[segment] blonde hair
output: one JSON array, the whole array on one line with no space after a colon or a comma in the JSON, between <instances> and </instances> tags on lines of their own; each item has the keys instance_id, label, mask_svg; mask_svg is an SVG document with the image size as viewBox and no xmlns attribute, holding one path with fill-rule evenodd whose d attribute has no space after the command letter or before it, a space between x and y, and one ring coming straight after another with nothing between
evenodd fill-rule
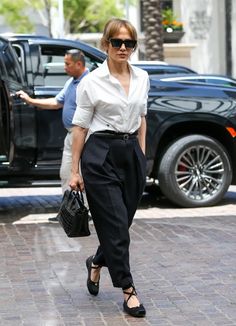
<instances>
[{"instance_id":1,"label":"blonde hair","mask_svg":"<svg viewBox=\"0 0 236 326\"><path fill-rule=\"evenodd\" d=\"M120 31L121 27L125 27L128 31L132 39L137 41L137 32L134 26L128 21L124 19L115 18L111 18L106 24L104 28L103 35L100 42L102 50L106 50L110 39L116 34ZM137 46L137 44L134 49L135 50Z\"/></svg>"}]
</instances>

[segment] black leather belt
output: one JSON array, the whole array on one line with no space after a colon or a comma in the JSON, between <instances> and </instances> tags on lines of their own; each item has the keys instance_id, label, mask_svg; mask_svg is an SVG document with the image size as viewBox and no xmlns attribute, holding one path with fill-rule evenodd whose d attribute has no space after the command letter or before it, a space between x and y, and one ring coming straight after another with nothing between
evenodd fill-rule
<instances>
[{"instance_id":1,"label":"black leather belt","mask_svg":"<svg viewBox=\"0 0 236 326\"><path fill-rule=\"evenodd\" d=\"M108 130L104 130L102 131L98 131L93 134L96 136L107 138L119 139L126 140L134 138L136 138L138 134L137 132L131 133L127 133L117 132Z\"/></svg>"}]
</instances>

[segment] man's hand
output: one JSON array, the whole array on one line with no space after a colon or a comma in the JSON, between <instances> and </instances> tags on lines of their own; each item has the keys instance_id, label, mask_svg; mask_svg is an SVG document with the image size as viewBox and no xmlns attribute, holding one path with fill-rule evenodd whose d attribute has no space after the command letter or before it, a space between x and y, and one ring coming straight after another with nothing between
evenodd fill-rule
<instances>
[{"instance_id":1,"label":"man's hand","mask_svg":"<svg viewBox=\"0 0 236 326\"><path fill-rule=\"evenodd\" d=\"M17 92L16 91L16 95L19 97L28 104L30 104L31 97L26 93L22 90L21 90Z\"/></svg>"},{"instance_id":2,"label":"man's hand","mask_svg":"<svg viewBox=\"0 0 236 326\"><path fill-rule=\"evenodd\" d=\"M72 174L71 179L69 183L70 186L72 190L78 190L78 188L81 192L84 191L84 182L82 176L78 173L74 174Z\"/></svg>"}]
</instances>

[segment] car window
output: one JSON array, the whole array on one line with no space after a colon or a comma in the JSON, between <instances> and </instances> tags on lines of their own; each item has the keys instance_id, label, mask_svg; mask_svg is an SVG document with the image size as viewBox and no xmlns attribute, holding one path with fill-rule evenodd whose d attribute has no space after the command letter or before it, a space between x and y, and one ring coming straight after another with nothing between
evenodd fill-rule
<instances>
[{"instance_id":1,"label":"car window","mask_svg":"<svg viewBox=\"0 0 236 326\"><path fill-rule=\"evenodd\" d=\"M216 85L221 86L219 85L225 86L229 86L227 81L225 80L221 80L209 78L207 78L206 77L205 82L209 84Z\"/></svg>"},{"instance_id":2,"label":"car window","mask_svg":"<svg viewBox=\"0 0 236 326\"><path fill-rule=\"evenodd\" d=\"M183 83L186 83L194 85L194 84L198 85L199 84L205 84L206 82L206 80L202 78L188 78L190 79L186 78L187 79L183 78L184 79L179 78L178 80L178 77L175 81Z\"/></svg>"},{"instance_id":3,"label":"car window","mask_svg":"<svg viewBox=\"0 0 236 326\"><path fill-rule=\"evenodd\" d=\"M236 87L236 82L229 82L228 81L227 86Z\"/></svg>"},{"instance_id":4,"label":"car window","mask_svg":"<svg viewBox=\"0 0 236 326\"><path fill-rule=\"evenodd\" d=\"M0 53L0 73L1 79L3 76L7 76L6 75L4 68L4 67L3 63L2 58Z\"/></svg>"},{"instance_id":5,"label":"car window","mask_svg":"<svg viewBox=\"0 0 236 326\"><path fill-rule=\"evenodd\" d=\"M191 74L194 73L190 70L181 67L177 67L165 66L164 65L160 66L154 66L152 67L147 65L145 66L141 66L139 67L147 71L149 75L153 77L158 75L175 74Z\"/></svg>"},{"instance_id":6,"label":"car window","mask_svg":"<svg viewBox=\"0 0 236 326\"><path fill-rule=\"evenodd\" d=\"M192 71L191 71L186 68L187 69L179 67L177 68L173 67L169 67L165 69L161 69L163 70L163 74L181 74L192 73Z\"/></svg>"},{"instance_id":7,"label":"car window","mask_svg":"<svg viewBox=\"0 0 236 326\"><path fill-rule=\"evenodd\" d=\"M44 85L47 86L63 86L68 78L68 75L65 73L64 68L64 53L66 52L57 51L59 52L53 51L48 51L47 48L42 48L41 51L41 62L43 67L43 71Z\"/></svg>"},{"instance_id":8,"label":"car window","mask_svg":"<svg viewBox=\"0 0 236 326\"><path fill-rule=\"evenodd\" d=\"M190 77L189 81L187 78L185 81L199 83L206 83L207 82L206 79L202 78L195 78L197 79L192 78L192 80Z\"/></svg>"},{"instance_id":9,"label":"car window","mask_svg":"<svg viewBox=\"0 0 236 326\"><path fill-rule=\"evenodd\" d=\"M45 86L63 86L68 78L69 78L64 69L64 56L68 48L60 46L56 47L56 46L41 45L41 61L43 68L43 74L44 82ZM86 67L91 70L98 66L97 62L85 54Z\"/></svg>"},{"instance_id":10,"label":"car window","mask_svg":"<svg viewBox=\"0 0 236 326\"><path fill-rule=\"evenodd\" d=\"M9 46L4 49L4 50L2 58L7 72L7 78L15 82L22 83L22 76L20 71L20 67L17 65L16 64L16 56L15 52L13 52Z\"/></svg>"},{"instance_id":11,"label":"car window","mask_svg":"<svg viewBox=\"0 0 236 326\"><path fill-rule=\"evenodd\" d=\"M25 68L24 57L24 51L21 45L17 44L12 44L12 46L16 53L16 55L18 59L20 65L21 65L23 73L24 71L25 73L25 69L24 66Z\"/></svg>"},{"instance_id":12,"label":"car window","mask_svg":"<svg viewBox=\"0 0 236 326\"><path fill-rule=\"evenodd\" d=\"M230 87L236 87L236 81L235 83L223 78L217 79L219 78L210 78L205 80L207 81L205 82L209 83L219 85Z\"/></svg>"}]
</instances>

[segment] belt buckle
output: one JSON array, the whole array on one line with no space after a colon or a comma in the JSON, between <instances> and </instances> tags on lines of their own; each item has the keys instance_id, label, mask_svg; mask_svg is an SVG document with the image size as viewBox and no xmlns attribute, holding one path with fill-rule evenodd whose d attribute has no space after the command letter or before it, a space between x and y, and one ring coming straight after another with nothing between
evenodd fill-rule
<instances>
[{"instance_id":1,"label":"belt buckle","mask_svg":"<svg viewBox=\"0 0 236 326\"><path fill-rule=\"evenodd\" d=\"M123 137L124 140L128 140L129 138L129 134L124 134Z\"/></svg>"}]
</instances>

